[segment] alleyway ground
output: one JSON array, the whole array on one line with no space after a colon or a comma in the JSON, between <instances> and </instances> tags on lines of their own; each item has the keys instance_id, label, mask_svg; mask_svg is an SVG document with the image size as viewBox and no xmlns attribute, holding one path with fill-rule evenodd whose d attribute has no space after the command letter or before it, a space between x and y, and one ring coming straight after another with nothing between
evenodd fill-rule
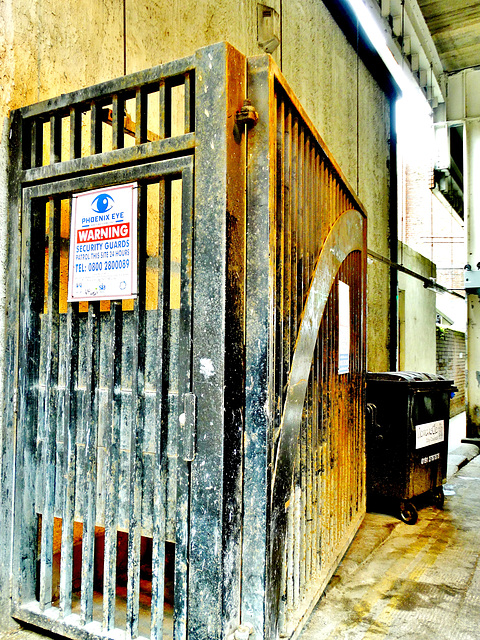
<instances>
[{"instance_id":1,"label":"alleyway ground","mask_svg":"<svg viewBox=\"0 0 480 640\"><path fill-rule=\"evenodd\" d=\"M359 532L300 636L300 640L372 640L380 638L402 640L480 640L480 460L478 448L473 445L461 445L461 439L465 433L465 413L451 420L449 444L449 477L445 487L446 499L443 511L428 506L420 510L418 523L413 526L402 523L395 516L368 512ZM23 629L8 633L0 633L0 640L41 640L42 635Z\"/></svg>"},{"instance_id":2,"label":"alleyway ground","mask_svg":"<svg viewBox=\"0 0 480 640\"><path fill-rule=\"evenodd\" d=\"M420 510L417 525L406 525L391 515L368 512L359 532L300 636L301 640L371 640L379 638L402 640L480 640L480 457L475 457L463 467L457 468L479 453L475 445L461 445L465 432L465 413L452 420L449 444L449 472L445 491L446 497L443 511L429 506Z\"/></svg>"}]
</instances>

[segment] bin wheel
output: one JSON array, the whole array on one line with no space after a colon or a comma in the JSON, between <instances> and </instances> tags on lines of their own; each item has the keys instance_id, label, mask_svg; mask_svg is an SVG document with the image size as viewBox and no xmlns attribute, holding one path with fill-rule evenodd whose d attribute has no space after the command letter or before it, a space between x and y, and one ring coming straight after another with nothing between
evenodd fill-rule
<instances>
[{"instance_id":1,"label":"bin wheel","mask_svg":"<svg viewBox=\"0 0 480 640\"><path fill-rule=\"evenodd\" d=\"M445 496L444 495L443 487L438 487L433 493L433 503L437 508L442 509L444 505Z\"/></svg>"},{"instance_id":2,"label":"bin wheel","mask_svg":"<svg viewBox=\"0 0 480 640\"><path fill-rule=\"evenodd\" d=\"M418 513L414 505L410 502L400 502L400 519L407 524L413 525L417 522L418 518Z\"/></svg>"}]
</instances>

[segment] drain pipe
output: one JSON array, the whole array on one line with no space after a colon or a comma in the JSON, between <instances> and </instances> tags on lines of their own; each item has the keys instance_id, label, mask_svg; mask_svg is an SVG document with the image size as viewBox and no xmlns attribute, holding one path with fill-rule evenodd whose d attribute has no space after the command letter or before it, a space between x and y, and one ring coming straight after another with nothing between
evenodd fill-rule
<instances>
[{"instance_id":1,"label":"drain pipe","mask_svg":"<svg viewBox=\"0 0 480 640\"><path fill-rule=\"evenodd\" d=\"M391 94L390 99L390 186L389 231L390 258L393 263L398 263L398 199L397 158L396 117L396 96ZM397 370L398 362L398 338L397 334L398 322L398 270L393 267L390 270L389 331L389 367L391 371Z\"/></svg>"}]
</instances>

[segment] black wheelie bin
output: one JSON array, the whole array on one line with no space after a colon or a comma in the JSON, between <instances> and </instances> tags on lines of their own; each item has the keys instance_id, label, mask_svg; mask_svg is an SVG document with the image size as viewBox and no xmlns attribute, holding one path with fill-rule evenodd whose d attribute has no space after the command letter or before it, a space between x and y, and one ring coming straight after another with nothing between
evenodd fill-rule
<instances>
[{"instance_id":1,"label":"black wheelie bin","mask_svg":"<svg viewBox=\"0 0 480 640\"><path fill-rule=\"evenodd\" d=\"M398 371L394 372L367 373L366 399L367 403L366 429L367 481L367 499L370 505L380 499L390 499L403 522L414 525L418 517L414 499L421 496L429 498L437 506L442 507L444 498L443 487L446 477L448 450L449 410L451 396L456 389L453 382L438 375L414 372Z\"/></svg>"}]
</instances>

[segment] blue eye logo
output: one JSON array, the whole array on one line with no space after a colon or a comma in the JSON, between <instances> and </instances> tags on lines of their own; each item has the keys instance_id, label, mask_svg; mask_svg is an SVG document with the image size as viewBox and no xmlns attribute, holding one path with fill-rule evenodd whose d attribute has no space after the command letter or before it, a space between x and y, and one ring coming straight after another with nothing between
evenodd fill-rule
<instances>
[{"instance_id":1,"label":"blue eye logo","mask_svg":"<svg viewBox=\"0 0 480 640\"><path fill-rule=\"evenodd\" d=\"M114 201L112 197L108 194L103 193L96 196L91 205L93 211L97 213L105 213L109 211L113 207Z\"/></svg>"}]
</instances>

